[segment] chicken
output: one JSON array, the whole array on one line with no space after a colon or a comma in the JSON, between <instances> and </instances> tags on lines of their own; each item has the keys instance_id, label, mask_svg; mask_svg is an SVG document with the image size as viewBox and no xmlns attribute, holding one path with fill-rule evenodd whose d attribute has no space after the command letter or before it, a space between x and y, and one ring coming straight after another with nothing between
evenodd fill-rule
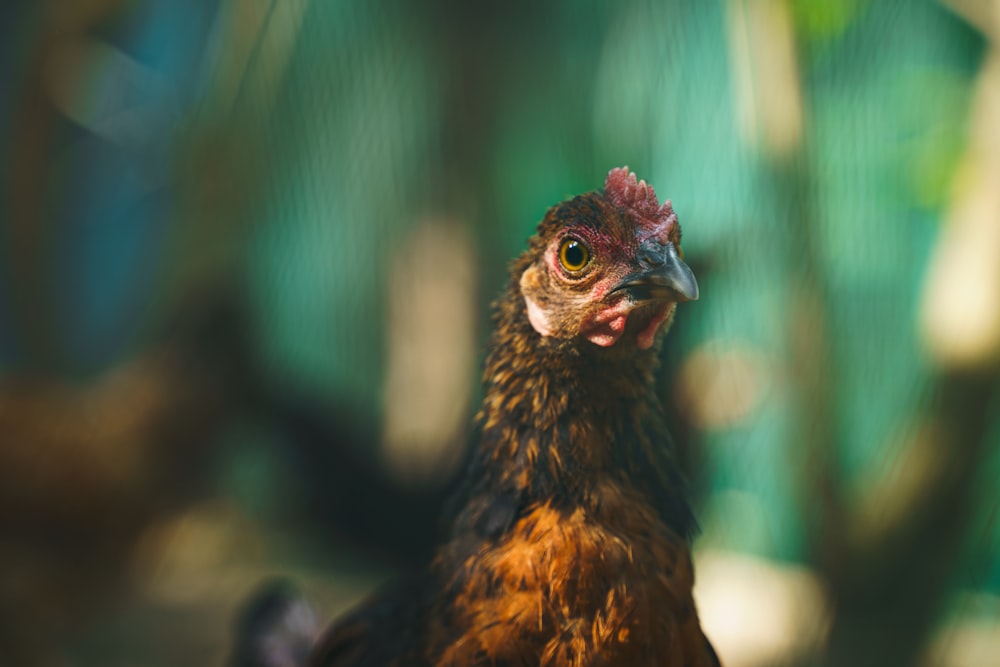
<instances>
[{"instance_id":1,"label":"chicken","mask_svg":"<svg viewBox=\"0 0 1000 667\"><path fill-rule=\"evenodd\" d=\"M69 656L83 629L89 630L98 624L96 610L114 609L135 579L124 576L150 523L204 496L210 460L217 455L216 438L255 390L241 310L235 304L209 296L180 311L175 324L143 354L90 383L75 385L46 376L4 377L0 384L0 617L0 663L7 665L73 664Z\"/></svg>"},{"instance_id":2,"label":"chicken","mask_svg":"<svg viewBox=\"0 0 1000 667\"><path fill-rule=\"evenodd\" d=\"M697 525L685 495L685 484L672 459L668 434L653 382L662 335L672 321L677 303L698 299L698 284L682 258L680 225L669 201L659 204L653 188L624 168L610 171L603 190L576 197L549 209L524 253L511 266L509 287L494 307L495 326L484 371L485 395L476 419L477 441L465 476L450 505L447 537L425 569L378 595L332 626L312 653L314 667L381 666L547 665L552 667L602 665L708 666L720 663L701 629L692 596L693 571L689 545Z\"/></svg>"}]
</instances>

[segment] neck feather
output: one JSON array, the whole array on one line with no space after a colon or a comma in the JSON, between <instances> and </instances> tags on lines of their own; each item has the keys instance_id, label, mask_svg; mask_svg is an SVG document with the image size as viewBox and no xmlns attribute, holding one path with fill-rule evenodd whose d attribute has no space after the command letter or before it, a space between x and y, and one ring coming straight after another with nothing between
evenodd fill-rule
<instances>
[{"instance_id":1,"label":"neck feather","mask_svg":"<svg viewBox=\"0 0 1000 667\"><path fill-rule=\"evenodd\" d=\"M570 507L587 506L601 480L620 481L643 492L667 524L686 537L695 532L694 520L684 496L684 481L671 459L670 444L654 382L658 356L656 348L647 351L600 348L585 341L564 341L542 337L531 327L515 277L495 311L495 327L484 371L485 396L476 421L480 435L464 491L460 495L456 529L462 531L476 525L478 531L488 533L504 529L523 508L539 502Z\"/></svg>"}]
</instances>

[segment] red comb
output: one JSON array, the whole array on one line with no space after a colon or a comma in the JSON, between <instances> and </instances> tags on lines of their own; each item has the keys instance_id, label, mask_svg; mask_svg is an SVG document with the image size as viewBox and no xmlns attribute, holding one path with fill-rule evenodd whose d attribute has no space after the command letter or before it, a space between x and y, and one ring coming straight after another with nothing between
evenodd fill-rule
<instances>
[{"instance_id":1,"label":"red comb","mask_svg":"<svg viewBox=\"0 0 1000 667\"><path fill-rule=\"evenodd\" d=\"M658 202L654 189L643 180L637 180L637 176L626 167L612 169L608 174L604 188L605 194L613 205L623 208L632 214L641 227L659 227L676 223L677 217L669 200L665 200L662 206Z\"/></svg>"}]
</instances>

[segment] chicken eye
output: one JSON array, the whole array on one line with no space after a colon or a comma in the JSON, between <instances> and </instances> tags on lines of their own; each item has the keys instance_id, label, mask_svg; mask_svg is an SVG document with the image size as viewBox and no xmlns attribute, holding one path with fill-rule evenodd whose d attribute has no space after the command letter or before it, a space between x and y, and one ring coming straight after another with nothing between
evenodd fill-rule
<instances>
[{"instance_id":1,"label":"chicken eye","mask_svg":"<svg viewBox=\"0 0 1000 667\"><path fill-rule=\"evenodd\" d=\"M562 242L559 252L559 258L563 268L568 271L575 272L584 268L590 259L590 252L584 244L576 239L572 238L568 238Z\"/></svg>"}]
</instances>

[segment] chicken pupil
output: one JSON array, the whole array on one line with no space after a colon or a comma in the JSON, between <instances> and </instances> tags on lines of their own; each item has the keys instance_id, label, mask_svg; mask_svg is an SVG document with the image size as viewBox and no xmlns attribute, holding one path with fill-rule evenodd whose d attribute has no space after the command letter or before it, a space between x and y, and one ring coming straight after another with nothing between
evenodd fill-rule
<instances>
[{"instance_id":1,"label":"chicken pupil","mask_svg":"<svg viewBox=\"0 0 1000 667\"><path fill-rule=\"evenodd\" d=\"M575 268L580 267L584 261L584 252L578 241L569 241L565 250L565 258L568 265Z\"/></svg>"}]
</instances>

